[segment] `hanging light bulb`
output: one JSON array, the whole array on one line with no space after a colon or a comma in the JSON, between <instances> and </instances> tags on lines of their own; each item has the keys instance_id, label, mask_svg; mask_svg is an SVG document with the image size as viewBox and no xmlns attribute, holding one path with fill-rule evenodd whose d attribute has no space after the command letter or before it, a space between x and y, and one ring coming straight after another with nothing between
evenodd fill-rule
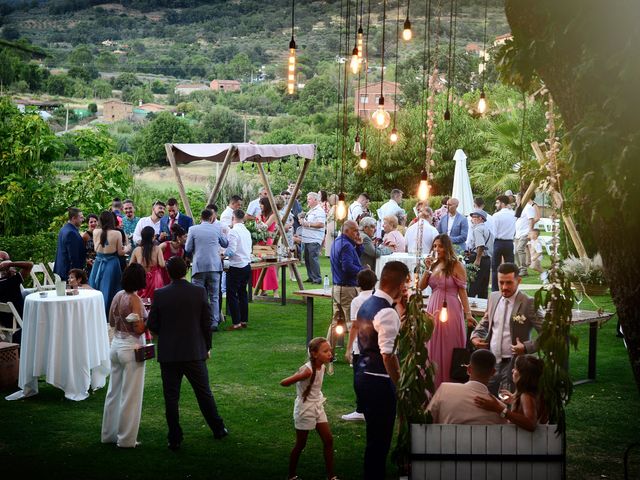
<instances>
[{"instance_id":1,"label":"hanging light bulb","mask_svg":"<svg viewBox=\"0 0 640 480\"><path fill-rule=\"evenodd\" d=\"M449 121L451 117L451 114L449 109L448 106L444 113L444 119L445 121Z\"/></svg>"},{"instance_id":2,"label":"hanging light bulb","mask_svg":"<svg viewBox=\"0 0 640 480\"><path fill-rule=\"evenodd\" d=\"M440 311L439 318L440 322L445 323L448 321L448 317L447 304L446 300L445 300Z\"/></svg>"},{"instance_id":3,"label":"hanging light bulb","mask_svg":"<svg viewBox=\"0 0 640 480\"><path fill-rule=\"evenodd\" d=\"M360 26L357 32L357 43L356 43L358 51L358 58L361 63L362 63L363 59L364 45L364 34L362 26Z\"/></svg>"},{"instance_id":4,"label":"hanging light bulb","mask_svg":"<svg viewBox=\"0 0 640 480\"><path fill-rule=\"evenodd\" d=\"M350 67L353 74L357 74L360 68L360 65L359 52L357 47L354 47L352 51L352 55L350 63Z\"/></svg>"},{"instance_id":5,"label":"hanging light bulb","mask_svg":"<svg viewBox=\"0 0 640 480\"><path fill-rule=\"evenodd\" d=\"M397 142L398 138L398 133L396 128L394 127L392 130L389 138L391 143L394 144Z\"/></svg>"},{"instance_id":6,"label":"hanging light bulb","mask_svg":"<svg viewBox=\"0 0 640 480\"><path fill-rule=\"evenodd\" d=\"M484 114L487 110L487 104L484 91L481 91L479 100L477 106L477 110L480 114Z\"/></svg>"},{"instance_id":7,"label":"hanging light bulb","mask_svg":"<svg viewBox=\"0 0 640 480\"><path fill-rule=\"evenodd\" d=\"M296 44L293 36L292 35L289 45L288 71L287 91L290 95L294 94L295 90L296 59Z\"/></svg>"},{"instance_id":8,"label":"hanging light bulb","mask_svg":"<svg viewBox=\"0 0 640 480\"><path fill-rule=\"evenodd\" d=\"M381 130L385 129L389 126L390 122L390 114L385 110L384 105L384 98L385 97L381 96L378 103L378 107L376 111L372 114L373 126L377 129Z\"/></svg>"},{"instance_id":9,"label":"hanging light bulb","mask_svg":"<svg viewBox=\"0 0 640 480\"><path fill-rule=\"evenodd\" d=\"M363 150L359 161L359 167L364 170L368 167L368 162L366 152L366 150Z\"/></svg>"},{"instance_id":10,"label":"hanging light bulb","mask_svg":"<svg viewBox=\"0 0 640 480\"><path fill-rule=\"evenodd\" d=\"M424 169L421 174L421 180L419 184L417 196L420 201L425 201L428 199L429 189L427 173Z\"/></svg>"},{"instance_id":11,"label":"hanging light bulb","mask_svg":"<svg viewBox=\"0 0 640 480\"><path fill-rule=\"evenodd\" d=\"M344 326L341 324L337 324L335 328L335 333L338 335L343 335L344 333Z\"/></svg>"},{"instance_id":12,"label":"hanging light bulb","mask_svg":"<svg viewBox=\"0 0 640 480\"><path fill-rule=\"evenodd\" d=\"M408 17L408 11L407 13L407 17L404 22L402 36L403 40L408 41L412 40L412 34L411 23Z\"/></svg>"},{"instance_id":13,"label":"hanging light bulb","mask_svg":"<svg viewBox=\"0 0 640 480\"><path fill-rule=\"evenodd\" d=\"M338 198L338 202L336 206L336 218L339 220L343 220L346 218L347 214L347 207L345 201L345 197L344 193L340 192Z\"/></svg>"},{"instance_id":14,"label":"hanging light bulb","mask_svg":"<svg viewBox=\"0 0 640 480\"><path fill-rule=\"evenodd\" d=\"M359 134L356 134L355 139L355 141L353 149L353 154L358 157L361 155L362 151Z\"/></svg>"}]
</instances>

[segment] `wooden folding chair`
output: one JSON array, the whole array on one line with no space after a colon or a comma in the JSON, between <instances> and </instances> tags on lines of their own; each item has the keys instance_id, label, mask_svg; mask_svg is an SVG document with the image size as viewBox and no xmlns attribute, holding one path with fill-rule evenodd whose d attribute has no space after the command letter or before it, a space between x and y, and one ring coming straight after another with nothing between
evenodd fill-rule
<instances>
[{"instance_id":1,"label":"wooden folding chair","mask_svg":"<svg viewBox=\"0 0 640 480\"><path fill-rule=\"evenodd\" d=\"M49 273L43 263L34 264L31 270L31 276L35 288L45 288L52 285L55 285ZM43 275L43 280L41 283L37 275L39 273Z\"/></svg>"},{"instance_id":2,"label":"wooden folding chair","mask_svg":"<svg viewBox=\"0 0 640 480\"><path fill-rule=\"evenodd\" d=\"M0 324L0 339L5 341L10 342L14 333L22 328L22 320L19 314L15 308L12 302L5 302L7 303L0 302L0 313L8 313L13 316L12 327L5 327Z\"/></svg>"}]
</instances>

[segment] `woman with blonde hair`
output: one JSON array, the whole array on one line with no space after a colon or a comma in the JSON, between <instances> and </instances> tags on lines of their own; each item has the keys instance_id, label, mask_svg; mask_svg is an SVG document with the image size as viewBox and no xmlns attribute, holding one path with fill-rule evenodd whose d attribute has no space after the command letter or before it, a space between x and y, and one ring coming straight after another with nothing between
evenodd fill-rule
<instances>
[{"instance_id":1,"label":"woman with blonde hair","mask_svg":"<svg viewBox=\"0 0 640 480\"><path fill-rule=\"evenodd\" d=\"M388 215L383 218L383 227L384 235L382 245L388 247L394 252L405 252L406 248L406 243L402 233L398 229L398 217L395 215Z\"/></svg>"}]
</instances>

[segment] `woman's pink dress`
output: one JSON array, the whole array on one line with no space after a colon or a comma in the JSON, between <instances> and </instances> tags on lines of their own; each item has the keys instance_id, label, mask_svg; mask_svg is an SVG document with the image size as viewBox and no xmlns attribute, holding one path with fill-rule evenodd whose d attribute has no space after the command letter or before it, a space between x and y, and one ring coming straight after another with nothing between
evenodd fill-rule
<instances>
[{"instance_id":1,"label":"woman's pink dress","mask_svg":"<svg viewBox=\"0 0 640 480\"><path fill-rule=\"evenodd\" d=\"M183 258L184 256L184 249L182 246L175 252L173 251L169 242L166 249L163 252L163 257L165 261L165 266L170 257L177 256ZM162 268L161 272L164 286L168 285L171 281L168 273L166 268Z\"/></svg>"},{"instance_id":2,"label":"woman's pink dress","mask_svg":"<svg viewBox=\"0 0 640 480\"><path fill-rule=\"evenodd\" d=\"M142 289L137 292L141 298L149 298L153 301L155 289L161 288L165 286L163 279L162 273L165 269L159 265L155 265L150 268L146 273L146 286Z\"/></svg>"},{"instance_id":3,"label":"woman's pink dress","mask_svg":"<svg viewBox=\"0 0 640 480\"><path fill-rule=\"evenodd\" d=\"M278 290L279 286L277 276L276 267L267 267L263 281L262 290L266 291L273 290ZM254 289L257 285L260 274L263 269L252 270L252 285ZM273 238L267 238L267 240L258 242L259 245L272 245L274 240ZM275 221L267 227L267 232L274 232L276 229L276 223ZM264 222L267 220L263 217L260 218Z\"/></svg>"},{"instance_id":4,"label":"woman's pink dress","mask_svg":"<svg viewBox=\"0 0 640 480\"><path fill-rule=\"evenodd\" d=\"M466 328L462 305L458 296L458 288L465 288L467 283L453 276L444 277L440 274L430 276L428 283L432 290L427 307L427 312L435 316L434 322L435 326L432 337L428 344L430 362L436 364L435 386L436 390L442 382L451 382L450 373L453 348L463 348L466 344ZM438 318L445 296L445 289L447 303L448 321L443 323Z\"/></svg>"}]
</instances>

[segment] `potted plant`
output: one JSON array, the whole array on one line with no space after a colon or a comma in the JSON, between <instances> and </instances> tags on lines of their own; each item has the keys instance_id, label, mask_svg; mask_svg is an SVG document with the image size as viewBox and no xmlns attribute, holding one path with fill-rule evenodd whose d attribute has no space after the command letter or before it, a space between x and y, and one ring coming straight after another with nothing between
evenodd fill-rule
<instances>
[{"instance_id":1,"label":"potted plant","mask_svg":"<svg viewBox=\"0 0 640 480\"><path fill-rule=\"evenodd\" d=\"M589 295L606 295L608 290L608 285L605 277L602 259L600 255L596 254L593 258L577 258L571 255L563 262L562 269L565 275L572 285L577 291L581 291Z\"/></svg>"}]
</instances>

